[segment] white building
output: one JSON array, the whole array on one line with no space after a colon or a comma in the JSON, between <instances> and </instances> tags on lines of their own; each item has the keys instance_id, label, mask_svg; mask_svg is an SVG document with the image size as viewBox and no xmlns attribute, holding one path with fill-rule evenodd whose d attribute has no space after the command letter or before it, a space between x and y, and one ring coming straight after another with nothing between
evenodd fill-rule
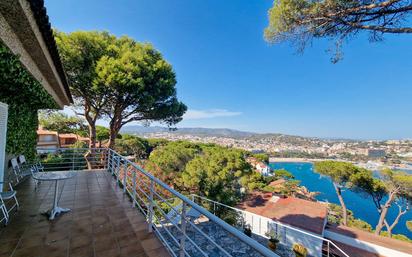
<instances>
[{"instance_id":1,"label":"white building","mask_svg":"<svg viewBox=\"0 0 412 257\"><path fill-rule=\"evenodd\" d=\"M264 176L268 176L270 174L271 170L269 166L261 162L257 163L255 167L258 172Z\"/></svg>"}]
</instances>

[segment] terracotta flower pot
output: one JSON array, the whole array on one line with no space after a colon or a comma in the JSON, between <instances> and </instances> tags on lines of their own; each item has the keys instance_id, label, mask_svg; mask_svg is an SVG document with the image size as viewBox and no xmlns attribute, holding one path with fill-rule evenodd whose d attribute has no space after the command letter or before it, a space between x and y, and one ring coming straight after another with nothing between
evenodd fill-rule
<instances>
[{"instance_id":1,"label":"terracotta flower pot","mask_svg":"<svg viewBox=\"0 0 412 257\"><path fill-rule=\"evenodd\" d=\"M268 246L271 250L275 251L273 250L276 250L277 246L277 243L273 241L269 240L268 242Z\"/></svg>"}]
</instances>

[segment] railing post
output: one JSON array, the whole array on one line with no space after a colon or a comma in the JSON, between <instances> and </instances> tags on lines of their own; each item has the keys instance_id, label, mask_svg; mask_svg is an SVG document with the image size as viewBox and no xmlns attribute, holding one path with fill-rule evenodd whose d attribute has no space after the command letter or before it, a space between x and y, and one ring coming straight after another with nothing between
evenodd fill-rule
<instances>
[{"instance_id":1,"label":"railing post","mask_svg":"<svg viewBox=\"0 0 412 257\"><path fill-rule=\"evenodd\" d=\"M153 201L154 183L153 179L150 179L150 185L149 200L148 221L149 228L148 229L150 233L153 231L152 225L153 221L153 205L154 207Z\"/></svg>"},{"instance_id":2,"label":"railing post","mask_svg":"<svg viewBox=\"0 0 412 257\"><path fill-rule=\"evenodd\" d=\"M182 235L180 241L180 246L179 257L185 257L185 250L186 232L186 203L182 201L181 221L181 227Z\"/></svg>"},{"instance_id":3,"label":"railing post","mask_svg":"<svg viewBox=\"0 0 412 257\"><path fill-rule=\"evenodd\" d=\"M132 207L135 208L136 192L136 172L137 171L133 170L133 174L132 179L133 179L132 184L133 189L132 192L133 197L131 198L133 198L132 201Z\"/></svg>"},{"instance_id":4,"label":"railing post","mask_svg":"<svg viewBox=\"0 0 412 257\"><path fill-rule=\"evenodd\" d=\"M123 190L125 194L127 190L126 191L127 187L127 162L125 162L124 165L123 170L124 168L123 175L124 175L123 180Z\"/></svg>"},{"instance_id":5,"label":"railing post","mask_svg":"<svg viewBox=\"0 0 412 257\"><path fill-rule=\"evenodd\" d=\"M107 171L111 172L110 163L110 150L107 149L105 150L106 154L106 160L107 160L106 164L107 166L105 167Z\"/></svg>"},{"instance_id":6,"label":"railing post","mask_svg":"<svg viewBox=\"0 0 412 257\"><path fill-rule=\"evenodd\" d=\"M213 213L216 217L216 205L214 201L213 204Z\"/></svg>"},{"instance_id":7,"label":"railing post","mask_svg":"<svg viewBox=\"0 0 412 257\"><path fill-rule=\"evenodd\" d=\"M77 150L73 149L72 154L72 170L74 170L74 165L75 159L74 161L75 151Z\"/></svg>"},{"instance_id":8,"label":"railing post","mask_svg":"<svg viewBox=\"0 0 412 257\"><path fill-rule=\"evenodd\" d=\"M120 157L118 156L116 157L116 161L117 163L116 164L115 173L117 177L117 180L120 180L119 175L120 171L119 173L120 169Z\"/></svg>"},{"instance_id":9,"label":"railing post","mask_svg":"<svg viewBox=\"0 0 412 257\"><path fill-rule=\"evenodd\" d=\"M327 257L331 256L330 255L330 241L327 241Z\"/></svg>"}]
</instances>

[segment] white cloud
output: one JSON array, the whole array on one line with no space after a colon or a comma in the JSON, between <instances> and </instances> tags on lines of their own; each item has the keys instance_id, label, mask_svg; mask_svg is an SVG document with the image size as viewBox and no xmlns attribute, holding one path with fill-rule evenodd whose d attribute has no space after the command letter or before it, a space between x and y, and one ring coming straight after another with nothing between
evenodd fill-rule
<instances>
[{"instance_id":1,"label":"white cloud","mask_svg":"<svg viewBox=\"0 0 412 257\"><path fill-rule=\"evenodd\" d=\"M206 119L213 118L222 117L226 117L237 116L243 114L240 112L236 112L230 111L223 109L218 109L198 110L190 109L185 113L184 117L183 115L184 120Z\"/></svg>"}]
</instances>

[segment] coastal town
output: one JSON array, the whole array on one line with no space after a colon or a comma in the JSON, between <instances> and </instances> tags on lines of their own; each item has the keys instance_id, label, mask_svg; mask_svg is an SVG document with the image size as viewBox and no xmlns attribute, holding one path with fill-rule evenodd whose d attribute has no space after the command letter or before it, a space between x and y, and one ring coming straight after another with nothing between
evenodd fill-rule
<instances>
[{"instance_id":1,"label":"coastal town","mask_svg":"<svg viewBox=\"0 0 412 257\"><path fill-rule=\"evenodd\" d=\"M333 159L349 161L357 163L361 166L372 169L376 169L380 167L387 166L399 169L412 169L412 140L407 139L401 140L387 140L383 141L373 140L325 139L309 137L294 136L279 134L256 134L240 137L234 136L199 135L192 133L177 133L172 131L170 132L140 133L131 133L147 138L159 138L166 139L171 141L184 140L201 143L212 143L228 147L231 147L257 153L268 153L273 160L281 161L282 160L288 161L295 160L299 161L323 159Z\"/></svg>"},{"instance_id":2,"label":"coastal town","mask_svg":"<svg viewBox=\"0 0 412 257\"><path fill-rule=\"evenodd\" d=\"M412 58L411 1L400 0L348 1L330 0L220 1L102 1L4 0L0 5L0 257L270 257L412 257L412 136L410 116L412 91L408 71Z\"/></svg>"}]
</instances>

